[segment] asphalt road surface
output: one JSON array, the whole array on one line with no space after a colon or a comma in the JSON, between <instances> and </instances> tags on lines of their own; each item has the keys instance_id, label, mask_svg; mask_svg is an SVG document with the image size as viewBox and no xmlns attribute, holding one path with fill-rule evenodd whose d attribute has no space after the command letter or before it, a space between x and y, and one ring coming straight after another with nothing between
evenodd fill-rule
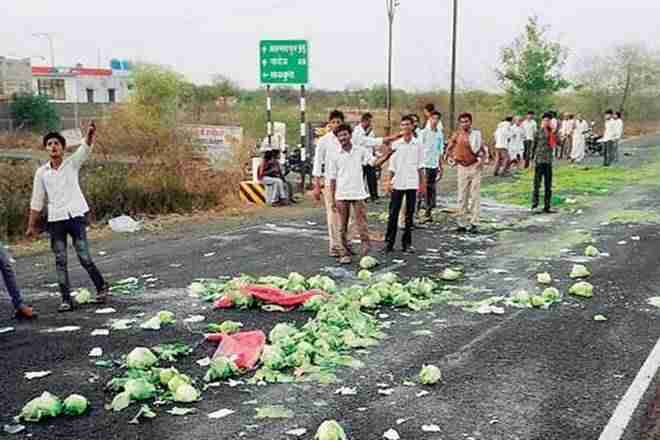
<instances>
[{"instance_id":1,"label":"asphalt road surface","mask_svg":"<svg viewBox=\"0 0 660 440\"><path fill-rule=\"evenodd\" d=\"M0 334L0 424L10 424L25 402L48 390L63 397L74 392L85 395L91 402L90 414L78 418L62 417L34 424L7 438L60 439L292 439L286 432L294 428L306 428L303 439L311 439L322 420L337 419L352 440L380 440L388 429L396 429L401 439L472 439L477 440L598 439L607 426L624 423L623 435L607 438L648 439L656 432L654 410L656 379L642 389L642 398L623 405L634 408L632 416L610 420L660 337L660 310L647 304L648 297L658 296L660 232L655 222L611 223L609 214L627 209L660 215L660 191L657 186L635 186L593 201L579 212L534 216L524 209L487 203L483 215L489 221L480 236L458 236L445 221L414 231L415 256L394 255L381 259L380 271L396 271L404 278L437 274L448 266L464 265L467 297L476 299L509 294L517 288L536 290L536 273L549 271L564 296L562 303L547 310L506 308L503 315L480 315L442 304L418 313L384 307L374 312L390 325L381 344L356 355L367 367L358 370L342 369L337 384L224 385L206 391L194 414L177 418L156 407L159 417L128 425L139 404L115 414L103 408L113 398L103 385L120 371L95 366L87 354L94 347L102 347L105 359L118 359L134 347L177 341L195 345L195 352L176 366L198 378L206 371L194 362L214 352L215 345L201 342L206 323L229 319L244 322L244 329L270 330L278 321L303 323L313 315L304 312L270 313L257 310L217 310L189 295L186 288L194 279L246 273L258 275L285 275L294 270L305 275L328 273L346 286L355 282L355 266L344 272L327 255L326 231L321 211L313 210L307 216L246 223L228 231L214 224L156 234L139 233L91 242L97 265L113 281L132 276L158 279L155 286L136 296L114 296L110 305L118 311L111 316L96 314L92 305L68 314L54 313L60 298L50 285L55 282L52 257L49 253L17 258L16 269L25 296L39 311L39 320L21 324L7 318L0 319L0 327L15 327L14 331ZM152 333L137 329L110 332L110 336L91 336L92 330L106 328L109 318L129 318L143 312L148 316L162 309L174 311L179 318L197 314L205 315L205 323L185 324L180 318L176 326ZM572 282L567 275L577 261L591 269L594 298L582 301L566 294ZM634 167L657 156L660 139L651 137L628 143L624 150L632 153L620 166ZM409 386L423 364L437 364L443 371L443 383L433 387ZM281 404L295 413L291 419L254 419L256 407ZM75 287L90 287L90 280L70 257L72 280ZM595 246L607 255L592 259L583 257L585 237L593 238ZM27 381L24 372L51 370L49 377ZM225 408L236 411L223 419L208 419L207 414ZM356 395L334 394L340 386L356 387ZM81 330L65 333L49 332L63 326L79 326ZM11 304L2 296L0 307L8 316ZM439 432L423 432L422 425L438 425ZM372 229L383 230L384 225L371 218ZM593 321L596 314L606 315L607 322ZM429 330L431 335L417 336L415 330ZM386 210L385 204L370 208L373 212ZM389 396L378 391L391 388Z\"/></svg>"}]
</instances>

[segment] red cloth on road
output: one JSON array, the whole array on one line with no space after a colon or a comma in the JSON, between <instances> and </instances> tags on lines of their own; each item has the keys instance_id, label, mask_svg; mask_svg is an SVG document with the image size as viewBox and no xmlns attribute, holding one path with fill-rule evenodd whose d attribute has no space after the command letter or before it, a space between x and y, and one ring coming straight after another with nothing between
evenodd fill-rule
<instances>
[{"instance_id":1,"label":"red cloth on road","mask_svg":"<svg viewBox=\"0 0 660 440\"><path fill-rule=\"evenodd\" d=\"M241 294L254 297L266 303L279 305L287 307L296 306L303 304L308 300L317 295L327 295L325 292L315 289L306 292L296 293L292 293L268 286L260 285L247 285L240 289ZM218 299L214 304L214 308L229 308L233 306L230 298L226 295Z\"/></svg>"},{"instance_id":2,"label":"red cloth on road","mask_svg":"<svg viewBox=\"0 0 660 440\"><path fill-rule=\"evenodd\" d=\"M255 331L241 332L229 335L220 333L206 334L206 340L211 341L219 341L220 343L212 358L223 356L234 360L236 366L242 369L251 369L255 367L260 357L266 342L266 335L260 330Z\"/></svg>"}]
</instances>

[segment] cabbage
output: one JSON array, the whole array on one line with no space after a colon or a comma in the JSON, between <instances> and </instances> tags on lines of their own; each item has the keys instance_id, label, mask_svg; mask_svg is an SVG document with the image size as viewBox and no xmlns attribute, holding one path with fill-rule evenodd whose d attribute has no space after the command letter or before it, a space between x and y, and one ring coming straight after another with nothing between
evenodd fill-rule
<instances>
[{"instance_id":1,"label":"cabbage","mask_svg":"<svg viewBox=\"0 0 660 440\"><path fill-rule=\"evenodd\" d=\"M263 350L261 357L261 359L265 367L271 370L279 370L285 368L287 365L285 356L280 346L276 345L266 345Z\"/></svg>"},{"instance_id":2,"label":"cabbage","mask_svg":"<svg viewBox=\"0 0 660 440\"><path fill-rule=\"evenodd\" d=\"M233 361L223 356L220 356L213 359L207 372L203 379L207 382L210 382L219 380L223 380L231 377L235 375L240 371Z\"/></svg>"},{"instance_id":3,"label":"cabbage","mask_svg":"<svg viewBox=\"0 0 660 440\"><path fill-rule=\"evenodd\" d=\"M284 338L288 336L292 336L299 332L298 330L290 324L283 323L279 323L269 332L269 339L273 344Z\"/></svg>"},{"instance_id":4,"label":"cabbage","mask_svg":"<svg viewBox=\"0 0 660 440\"><path fill-rule=\"evenodd\" d=\"M42 393L42 395L28 402L23 408L18 418L28 422L37 422L46 417L55 417L61 414L62 410L62 403L58 397L46 391Z\"/></svg>"},{"instance_id":5,"label":"cabbage","mask_svg":"<svg viewBox=\"0 0 660 440\"><path fill-rule=\"evenodd\" d=\"M457 280L462 276L461 272L456 271L450 268L446 268L443 272L441 276L442 279L446 281L453 281Z\"/></svg>"},{"instance_id":6,"label":"cabbage","mask_svg":"<svg viewBox=\"0 0 660 440\"><path fill-rule=\"evenodd\" d=\"M593 318L594 321L606 321L608 320L607 317L601 314L597 314L599 315L595 315Z\"/></svg>"},{"instance_id":7,"label":"cabbage","mask_svg":"<svg viewBox=\"0 0 660 440\"><path fill-rule=\"evenodd\" d=\"M333 293L336 289L336 284L333 279L326 276L317 275L307 280L310 289L319 289L325 292L329 293Z\"/></svg>"},{"instance_id":8,"label":"cabbage","mask_svg":"<svg viewBox=\"0 0 660 440\"><path fill-rule=\"evenodd\" d=\"M525 290L516 290L512 295L511 299L514 304L520 306L528 307L530 305L531 299L529 293Z\"/></svg>"},{"instance_id":9,"label":"cabbage","mask_svg":"<svg viewBox=\"0 0 660 440\"><path fill-rule=\"evenodd\" d=\"M275 276L266 276L258 279L258 283L261 284L273 286L277 288L284 289L287 285L289 283L289 279L283 277Z\"/></svg>"},{"instance_id":10,"label":"cabbage","mask_svg":"<svg viewBox=\"0 0 660 440\"><path fill-rule=\"evenodd\" d=\"M393 300L393 305L403 307L403 306L407 306L412 300L412 296L408 291L402 290L401 290L394 295Z\"/></svg>"},{"instance_id":11,"label":"cabbage","mask_svg":"<svg viewBox=\"0 0 660 440\"><path fill-rule=\"evenodd\" d=\"M180 386L189 384L192 382L190 378L186 375L182 374L178 374L173 377L170 380L167 385L169 390L174 393Z\"/></svg>"},{"instance_id":12,"label":"cabbage","mask_svg":"<svg viewBox=\"0 0 660 440\"><path fill-rule=\"evenodd\" d=\"M189 289L190 293L196 296L200 296L206 293L206 288L204 284L199 282L194 282L189 285Z\"/></svg>"},{"instance_id":13,"label":"cabbage","mask_svg":"<svg viewBox=\"0 0 660 440\"><path fill-rule=\"evenodd\" d=\"M377 266L378 265L378 261L374 257L368 256L366 256L361 259L360 263L360 267L363 269L371 269Z\"/></svg>"},{"instance_id":14,"label":"cabbage","mask_svg":"<svg viewBox=\"0 0 660 440\"><path fill-rule=\"evenodd\" d=\"M381 276L381 281L385 283L392 284L397 282L399 278L397 274L390 272L386 273Z\"/></svg>"},{"instance_id":15,"label":"cabbage","mask_svg":"<svg viewBox=\"0 0 660 440\"><path fill-rule=\"evenodd\" d=\"M173 368L161 369L159 373L159 377L160 383L164 386L168 385L169 381L174 377L180 374L178 370L177 369L172 367Z\"/></svg>"},{"instance_id":16,"label":"cabbage","mask_svg":"<svg viewBox=\"0 0 660 440\"><path fill-rule=\"evenodd\" d=\"M288 282L286 286L286 290L293 292L299 292L307 290L305 281L305 277L296 272L289 273Z\"/></svg>"},{"instance_id":17,"label":"cabbage","mask_svg":"<svg viewBox=\"0 0 660 440\"><path fill-rule=\"evenodd\" d=\"M333 420L325 420L319 427L315 435L314 439L317 440L348 440L348 439L343 429L339 423Z\"/></svg>"},{"instance_id":18,"label":"cabbage","mask_svg":"<svg viewBox=\"0 0 660 440\"><path fill-rule=\"evenodd\" d=\"M557 289L553 287L549 287L544 290L542 294L543 298L548 302L555 302L560 300L561 299L561 295L558 289Z\"/></svg>"},{"instance_id":19,"label":"cabbage","mask_svg":"<svg viewBox=\"0 0 660 440\"><path fill-rule=\"evenodd\" d=\"M592 246L588 246L585 250L585 256L590 257L598 257L600 254L600 252L596 247Z\"/></svg>"},{"instance_id":20,"label":"cabbage","mask_svg":"<svg viewBox=\"0 0 660 440\"><path fill-rule=\"evenodd\" d=\"M149 382L146 379L141 378L137 379L130 379L125 383L124 388L125 392L129 393L130 397L135 400L144 400L148 399L152 397L156 394L156 389L154 385Z\"/></svg>"},{"instance_id":21,"label":"cabbage","mask_svg":"<svg viewBox=\"0 0 660 440\"><path fill-rule=\"evenodd\" d=\"M433 385L437 383L441 380L441 370L437 366L431 365L424 365L419 374L419 380L421 384L426 385Z\"/></svg>"},{"instance_id":22,"label":"cabbage","mask_svg":"<svg viewBox=\"0 0 660 440\"><path fill-rule=\"evenodd\" d=\"M92 298L91 293L88 289L84 288L80 288L82 289L79 289L77 294L74 296L74 300L79 304L85 304L90 303L92 302Z\"/></svg>"},{"instance_id":23,"label":"cabbage","mask_svg":"<svg viewBox=\"0 0 660 440\"><path fill-rule=\"evenodd\" d=\"M587 298L591 298L593 295L593 287L590 283L586 282L579 282L570 287L569 293L573 295Z\"/></svg>"},{"instance_id":24,"label":"cabbage","mask_svg":"<svg viewBox=\"0 0 660 440\"><path fill-rule=\"evenodd\" d=\"M549 273L545 272L546 273L541 273L537 274L537 280L539 284L550 284L552 283L552 279Z\"/></svg>"},{"instance_id":25,"label":"cabbage","mask_svg":"<svg viewBox=\"0 0 660 440\"><path fill-rule=\"evenodd\" d=\"M157 315L162 325L174 324L176 322L174 313L165 310L163 311L159 311Z\"/></svg>"},{"instance_id":26,"label":"cabbage","mask_svg":"<svg viewBox=\"0 0 660 440\"><path fill-rule=\"evenodd\" d=\"M304 365L311 364L314 354L316 350L311 344L305 341L301 341L297 346L295 351L288 359L288 363L295 367L300 367Z\"/></svg>"},{"instance_id":27,"label":"cabbage","mask_svg":"<svg viewBox=\"0 0 660 440\"><path fill-rule=\"evenodd\" d=\"M255 299L250 295L246 295L240 292L240 290L234 290L229 292L228 292L227 296L235 307L241 309L246 309L252 307L255 301Z\"/></svg>"},{"instance_id":28,"label":"cabbage","mask_svg":"<svg viewBox=\"0 0 660 440\"><path fill-rule=\"evenodd\" d=\"M117 395L107 409L111 409L116 412L120 411L126 408L131 404L131 400L130 393L125 391Z\"/></svg>"},{"instance_id":29,"label":"cabbage","mask_svg":"<svg viewBox=\"0 0 660 440\"><path fill-rule=\"evenodd\" d=\"M227 334L231 334L239 331L243 327L243 323L228 320L223 322L220 324L209 324L208 328L211 332Z\"/></svg>"},{"instance_id":30,"label":"cabbage","mask_svg":"<svg viewBox=\"0 0 660 440\"><path fill-rule=\"evenodd\" d=\"M380 304L382 300L382 299L379 293L375 292L367 294L361 298L360 301L361 306L367 308L374 308Z\"/></svg>"},{"instance_id":31,"label":"cabbage","mask_svg":"<svg viewBox=\"0 0 660 440\"><path fill-rule=\"evenodd\" d=\"M369 270L363 269L364 270L360 270L357 275L359 279L363 281L367 281L371 278L372 274Z\"/></svg>"},{"instance_id":32,"label":"cabbage","mask_svg":"<svg viewBox=\"0 0 660 440\"><path fill-rule=\"evenodd\" d=\"M322 295L316 295L307 300L303 305L303 310L312 311L317 311L327 302L327 298Z\"/></svg>"},{"instance_id":33,"label":"cabbage","mask_svg":"<svg viewBox=\"0 0 660 440\"><path fill-rule=\"evenodd\" d=\"M531 303L533 307L541 307L545 305L545 300L543 296L537 295L535 295L531 297Z\"/></svg>"},{"instance_id":34,"label":"cabbage","mask_svg":"<svg viewBox=\"0 0 660 440\"><path fill-rule=\"evenodd\" d=\"M155 316L140 325L141 328L147 330L160 330L161 326L161 322L158 316Z\"/></svg>"},{"instance_id":35,"label":"cabbage","mask_svg":"<svg viewBox=\"0 0 660 440\"><path fill-rule=\"evenodd\" d=\"M412 292L413 292L420 296L430 296L436 288L436 283L426 278L416 278L407 283L406 287Z\"/></svg>"},{"instance_id":36,"label":"cabbage","mask_svg":"<svg viewBox=\"0 0 660 440\"><path fill-rule=\"evenodd\" d=\"M141 347L137 347L130 352L127 357L127 367L133 369L148 369L155 365L158 361L157 357L147 348Z\"/></svg>"},{"instance_id":37,"label":"cabbage","mask_svg":"<svg viewBox=\"0 0 660 440\"><path fill-rule=\"evenodd\" d=\"M188 403L196 401L200 398L200 392L190 384L183 384L178 387L174 393L174 401L179 402Z\"/></svg>"},{"instance_id":38,"label":"cabbage","mask_svg":"<svg viewBox=\"0 0 660 440\"><path fill-rule=\"evenodd\" d=\"M570 277L574 279L577 278L582 278L590 276L591 274L587 268L583 265L577 264L575 264L572 269L571 274L570 272Z\"/></svg>"},{"instance_id":39,"label":"cabbage","mask_svg":"<svg viewBox=\"0 0 660 440\"><path fill-rule=\"evenodd\" d=\"M83 396L76 394L72 394L65 399L63 403L63 411L65 415L74 416L79 416L85 413L89 405L88 400Z\"/></svg>"}]
</instances>

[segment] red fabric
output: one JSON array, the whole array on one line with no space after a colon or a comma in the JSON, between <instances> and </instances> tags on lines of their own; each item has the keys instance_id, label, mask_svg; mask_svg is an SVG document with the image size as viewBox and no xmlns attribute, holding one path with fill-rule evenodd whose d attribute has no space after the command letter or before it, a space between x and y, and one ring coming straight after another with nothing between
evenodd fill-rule
<instances>
[{"instance_id":1,"label":"red fabric","mask_svg":"<svg viewBox=\"0 0 660 440\"><path fill-rule=\"evenodd\" d=\"M252 296L268 304L275 304L287 307L296 306L303 304L308 300L317 295L327 295L325 292L314 289L306 292L296 293L290 293L273 287L261 285L249 285L239 289L242 294ZM214 308L229 308L233 306L230 299L226 296L223 296L214 303Z\"/></svg>"},{"instance_id":2,"label":"red fabric","mask_svg":"<svg viewBox=\"0 0 660 440\"><path fill-rule=\"evenodd\" d=\"M254 368L258 361L264 348L266 341L266 335L260 330L255 331L241 332L229 335L220 333L210 334L206 335L206 340L211 341L221 341L213 357L223 356L234 360L236 366L242 369L250 369Z\"/></svg>"},{"instance_id":3,"label":"red fabric","mask_svg":"<svg viewBox=\"0 0 660 440\"><path fill-rule=\"evenodd\" d=\"M549 140L549 145L553 150L558 144L557 137L555 131L553 130L549 127L547 127L546 130Z\"/></svg>"}]
</instances>

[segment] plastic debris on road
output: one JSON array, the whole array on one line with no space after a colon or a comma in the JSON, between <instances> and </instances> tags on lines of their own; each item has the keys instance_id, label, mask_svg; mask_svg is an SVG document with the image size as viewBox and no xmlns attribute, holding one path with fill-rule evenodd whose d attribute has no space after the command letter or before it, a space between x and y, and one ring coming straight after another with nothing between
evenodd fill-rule
<instances>
[{"instance_id":1,"label":"plastic debris on road","mask_svg":"<svg viewBox=\"0 0 660 440\"><path fill-rule=\"evenodd\" d=\"M220 343L213 357L214 358L221 356L234 360L237 367L241 369L253 369L257 363L265 346L266 336L262 331L258 330L257 331L241 332L229 335L220 333L210 334L206 335L206 340L211 341L220 342Z\"/></svg>"},{"instance_id":2,"label":"plastic debris on road","mask_svg":"<svg viewBox=\"0 0 660 440\"><path fill-rule=\"evenodd\" d=\"M227 409L221 409L219 410L208 414L207 417L211 419L218 419L223 418L235 413L235 411Z\"/></svg>"},{"instance_id":3,"label":"plastic debris on road","mask_svg":"<svg viewBox=\"0 0 660 440\"><path fill-rule=\"evenodd\" d=\"M35 372L28 372L24 373L24 375L25 379L30 380L42 378L52 374L52 371L37 371Z\"/></svg>"},{"instance_id":4,"label":"plastic debris on road","mask_svg":"<svg viewBox=\"0 0 660 440\"><path fill-rule=\"evenodd\" d=\"M137 222L132 218L123 214L122 216L116 217L109 220L108 223L110 227L114 232L125 233L133 233L139 231L143 226L142 222Z\"/></svg>"}]
</instances>

